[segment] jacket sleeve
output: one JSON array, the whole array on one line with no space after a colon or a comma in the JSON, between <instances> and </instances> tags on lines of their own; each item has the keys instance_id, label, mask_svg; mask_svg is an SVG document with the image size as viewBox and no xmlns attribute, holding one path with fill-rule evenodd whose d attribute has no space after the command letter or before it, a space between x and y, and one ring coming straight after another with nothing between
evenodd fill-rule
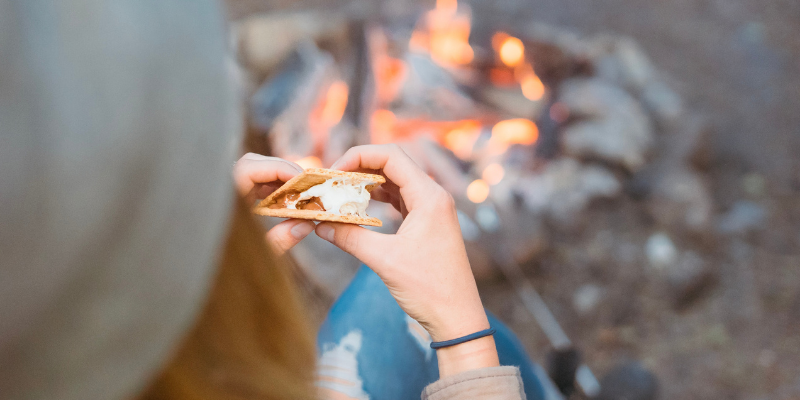
<instances>
[{"instance_id":1,"label":"jacket sleeve","mask_svg":"<svg viewBox=\"0 0 800 400\"><path fill-rule=\"evenodd\" d=\"M425 388L421 396L422 400L455 400L459 399L492 400L525 400L525 395L522 381L518 368L509 366L484 368L465 372L436 381Z\"/></svg>"}]
</instances>

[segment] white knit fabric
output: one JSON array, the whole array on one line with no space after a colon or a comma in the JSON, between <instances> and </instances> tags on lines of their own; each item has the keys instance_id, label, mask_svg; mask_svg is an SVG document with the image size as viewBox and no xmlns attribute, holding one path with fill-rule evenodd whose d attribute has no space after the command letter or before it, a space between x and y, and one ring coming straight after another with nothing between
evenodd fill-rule
<instances>
[{"instance_id":1,"label":"white knit fabric","mask_svg":"<svg viewBox=\"0 0 800 400\"><path fill-rule=\"evenodd\" d=\"M0 399L120 399L134 395L161 367L192 323L206 295L227 226L232 190L230 166L234 159L239 128L235 97L224 63L225 40L219 4L212 0L0 0Z\"/></svg>"}]
</instances>

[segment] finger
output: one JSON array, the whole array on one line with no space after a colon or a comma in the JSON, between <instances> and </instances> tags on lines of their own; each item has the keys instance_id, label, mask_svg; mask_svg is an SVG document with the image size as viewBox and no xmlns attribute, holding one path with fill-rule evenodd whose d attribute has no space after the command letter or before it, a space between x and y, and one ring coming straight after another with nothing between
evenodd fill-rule
<instances>
[{"instance_id":1,"label":"finger","mask_svg":"<svg viewBox=\"0 0 800 400\"><path fill-rule=\"evenodd\" d=\"M282 255L300 242L310 233L314 230L315 226L313 222L307 220L293 219L289 219L278 224L268 231L265 238L277 255Z\"/></svg>"},{"instance_id":2,"label":"finger","mask_svg":"<svg viewBox=\"0 0 800 400\"><path fill-rule=\"evenodd\" d=\"M412 209L424 202L426 191L431 190L431 185L436 185L428 175L424 173L420 167L406 155L398 145L367 145L350 148L331 168L347 171L351 171L359 169L380 169L391 182L397 185L407 206Z\"/></svg>"},{"instance_id":3,"label":"finger","mask_svg":"<svg viewBox=\"0 0 800 400\"><path fill-rule=\"evenodd\" d=\"M262 183L267 183L275 181L281 181L285 182L289 180L293 177L303 172L303 168L292 162L278 158L264 156L252 153L248 153L236 162L233 173L235 182L240 193L245 196L254 188L255 184Z\"/></svg>"},{"instance_id":4,"label":"finger","mask_svg":"<svg viewBox=\"0 0 800 400\"><path fill-rule=\"evenodd\" d=\"M405 216L405 214L403 211L405 207L402 203L402 199L399 193L396 192L394 193L384 190L382 186L375 189L371 192L371 199L381 202L390 204L399 212Z\"/></svg>"},{"instance_id":5,"label":"finger","mask_svg":"<svg viewBox=\"0 0 800 400\"><path fill-rule=\"evenodd\" d=\"M352 255L371 267L380 264L375 262L378 258L383 256L388 246L387 240L388 236L377 232L366 229L357 225L340 223L322 222L316 226L316 232L319 237L332 243L346 252Z\"/></svg>"},{"instance_id":6,"label":"finger","mask_svg":"<svg viewBox=\"0 0 800 400\"><path fill-rule=\"evenodd\" d=\"M380 187L373 189L370 193L371 200L375 200L381 202L388 203L392 202L393 194Z\"/></svg>"},{"instance_id":7,"label":"finger","mask_svg":"<svg viewBox=\"0 0 800 400\"><path fill-rule=\"evenodd\" d=\"M256 184L254 188L251 192L254 196L254 199L263 199L270 195L273 192L283 185L283 182L278 181L265 184Z\"/></svg>"}]
</instances>

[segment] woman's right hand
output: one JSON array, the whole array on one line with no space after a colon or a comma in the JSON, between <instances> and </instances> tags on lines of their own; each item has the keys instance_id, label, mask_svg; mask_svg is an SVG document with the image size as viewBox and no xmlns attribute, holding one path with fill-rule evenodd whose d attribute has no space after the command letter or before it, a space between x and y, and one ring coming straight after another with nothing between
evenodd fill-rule
<instances>
[{"instance_id":1,"label":"woman's right hand","mask_svg":"<svg viewBox=\"0 0 800 400\"><path fill-rule=\"evenodd\" d=\"M332 168L347 171L362 171L383 174L388 182L372 192L375 200L392 203L405 217L396 234L389 235L371 231L355 225L325 222L316 226L318 236L333 243L362 261L379 275L403 310L422 325L430 334L434 341L450 340L490 328L466 254L453 199L447 192L425 173L396 145L369 145L351 148ZM441 377L472 369L499 365L493 338L486 337L459 345L438 350Z\"/></svg>"}]
</instances>

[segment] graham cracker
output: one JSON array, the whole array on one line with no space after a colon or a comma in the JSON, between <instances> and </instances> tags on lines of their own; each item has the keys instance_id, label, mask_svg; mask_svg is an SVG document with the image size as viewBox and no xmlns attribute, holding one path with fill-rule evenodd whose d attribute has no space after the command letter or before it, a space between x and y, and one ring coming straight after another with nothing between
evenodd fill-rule
<instances>
[{"instance_id":1,"label":"graham cracker","mask_svg":"<svg viewBox=\"0 0 800 400\"><path fill-rule=\"evenodd\" d=\"M327 169L316 168L307 170L291 179L258 204L253 210L255 214L284 218L293 218L346 223L371 226L382 226L382 221L373 217L348 216L338 215L324 211L306 210L296 210L283 208L275 209L267 208L275 203L277 198L287 192L295 192L300 193L314 186L321 184L331 178L342 177L347 181L357 184L365 181L376 182L365 187L370 192L375 188L385 182L384 176L363 173L339 171Z\"/></svg>"}]
</instances>

